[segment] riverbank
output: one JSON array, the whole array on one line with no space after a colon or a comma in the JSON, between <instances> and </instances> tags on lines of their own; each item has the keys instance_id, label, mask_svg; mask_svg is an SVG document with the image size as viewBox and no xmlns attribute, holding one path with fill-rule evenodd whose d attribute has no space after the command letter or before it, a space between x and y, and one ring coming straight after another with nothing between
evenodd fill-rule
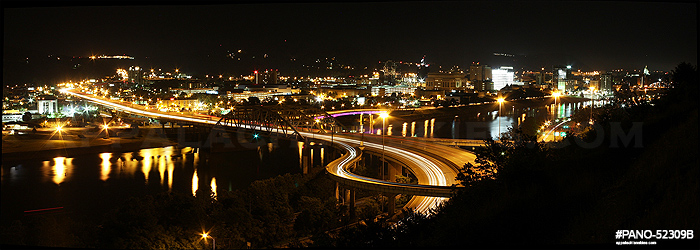
<instances>
[{"instance_id":1,"label":"riverbank","mask_svg":"<svg viewBox=\"0 0 700 250\"><path fill-rule=\"evenodd\" d=\"M88 128L66 128L65 131L59 134L47 128L41 128L36 131L23 134L3 135L2 144L2 160L3 164L7 163L20 162L25 159L41 157L43 158L64 157L73 157L84 154L107 152L111 152L115 153L133 151L145 148L173 146L178 144L163 136L158 136L157 129L158 128L140 128L141 132L137 135L125 134L118 137L114 136L106 137L104 133L94 133Z\"/></svg>"},{"instance_id":2,"label":"riverbank","mask_svg":"<svg viewBox=\"0 0 700 250\"><path fill-rule=\"evenodd\" d=\"M452 117L456 115L484 112L497 111L499 105L495 101L494 103L490 103L471 105L464 105L448 107L440 107L432 109L418 110L402 110L392 111L390 116L405 119L437 118L444 117ZM514 106L516 109L528 107L542 107L554 103L554 99L550 97L544 97L546 98L526 99L504 102L502 108L506 110L512 109ZM585 98L564 96L557 99L557 103L565 104L587 101L591 99Z\"/></svg>"}]
</instances>

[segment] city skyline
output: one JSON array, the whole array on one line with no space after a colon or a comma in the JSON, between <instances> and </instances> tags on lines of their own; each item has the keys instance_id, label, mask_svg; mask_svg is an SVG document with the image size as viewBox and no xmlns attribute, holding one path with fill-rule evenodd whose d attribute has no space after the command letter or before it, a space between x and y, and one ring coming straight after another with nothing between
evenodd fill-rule
<instances>
[{"instance_id":1,"label":"city skyline","mask_svg":"<svg viewBox=\"0 0 700 250\"><path fill-rule=\"evenodd\" d=\"M457 65L465 67L475 61L491 64L500 60L494 54L510 55L515 68L532 69L556 65L569 65L584 70L640 69L647 65L652 70L670 70L681 61L697 63L697 7L689 2L568 2L528 2L518 1L474 2L406 2L320 3L204 4L160 5L82 6L69 2L53 6L9 5L4 9L5 26L4 64L8 67L26 58L45 54L66 56L127 55L135 57L143 67L186 68L202 74L248 69L281 68L333 57L344 64L362 67L388 60L418 62L424 55L428 63L445 66Z\"/></svg>"},{"instance_id":2,"label":"city skyline","mask_svg":"<svg viewBox=\"0 0 700 250\"><path fill-rule=\"evenodd\" d=\"M669 2L621 1L511 1L259 2L91 2L56 1L48 3L2 1L4 19L3 68L3 126L0 225L0 248L189 249L329 248L515 248L519 247L600 248L627 245L698 249L700 241L693 233L700 228L698 140L697 0Z\"/></svg>"}]
</instances>

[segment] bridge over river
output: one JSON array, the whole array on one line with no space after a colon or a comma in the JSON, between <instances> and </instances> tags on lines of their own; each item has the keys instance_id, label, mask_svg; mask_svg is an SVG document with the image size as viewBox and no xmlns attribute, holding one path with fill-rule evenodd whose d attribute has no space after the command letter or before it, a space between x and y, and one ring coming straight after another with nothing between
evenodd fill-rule
<instances>
[{"instance_id":1,"label":"bridge over river","mask_svg":"<svg viewBox=\"0 0 700 250\"><path fill-rule=\"evenodd\" d=\"M406 138L394 136L361 135L339 131L341 127L329 120L331 115L316 115L304 118L300 115L291 113L283 115L252 113L259 120L242 122L240 117L227 116L219 117L167 112L163 112L128 103L98 97L71 89L62 89L62 93L80 98L124 112L157 119L199 124L204 126L242 128L291 135L307 140L312 136L316 140L328 141L343 152L342 156L328 164L326 168L331 178L347 191L342 194L349 197L350 204L354 203L354 188L379 191L389 197L390 213L394 211L391 207L396 194L415 195L404 208L410 208L423 213L428 213L441 202L449 198L454 190L462 187L454 180L459 170L465 163L474 161L475 157L471 152L453 146L464 146L478 145L478 141L460 140L450 140L427 138ZM366 154L377 156L381 153L388 166L388 180L376 179L353 174L352 170L362 158ZM406 167L418 180L418 184L403 184L392 181L394 173Z\"/></svg>"}]
</instances>

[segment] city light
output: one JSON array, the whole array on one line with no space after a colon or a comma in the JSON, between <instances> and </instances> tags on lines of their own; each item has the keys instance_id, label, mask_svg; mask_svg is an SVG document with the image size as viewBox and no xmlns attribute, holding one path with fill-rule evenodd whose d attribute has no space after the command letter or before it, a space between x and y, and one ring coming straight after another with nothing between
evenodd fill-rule
<instances>
[{"instance_id":1,"label":"city light","mask_svg":"<svg viewBox=\"0 0 700 250\"><path fill-rule=\"evenodd\" d=\"M501 118L500 120L501 113L501 109L502 103L503 103L505 99L501 97L500 96L497 100L498 104L499 102L498 123L498 138L500 141L501 133Z\"/></svg>"},{"instance_id":2,"label":"city light","mask_svg":"<svg viewBox=\"0 0 700 250\"><path fill-rule=\"evenodd\" d=\"M697 197L696 180L683 175L694 160L697 78L694 27L686 22L696 13L695 4L634 3L556 4L538 2L525 4L457 3L422 3L418 4L370 4L358 6L275 5L152 6L6 9L6 42L11 56L6 62L3 103L3 221L22 221L1 228L21 237L7 238L8 244L45 244L110 248L216 248L214 234L223 248L274 248L426 245L441 246L536 246L557 242L590 244L613 242L611 229L654 229L655 225L692 232L685 217L693 218L698 205L686 199L648 199L649 190L682 190L677 197ZM89 212L79 223L27 223L57 216L43 214L58 206L73 218ZM631 37L624 42L593 42L585 37ZM507 227L525 230L506 230L496 236L478 237L479 231L490 232ZM417 219L430 230L403 230ZM693 240L643 242L676 246ZM637 239L616 237L618 243L642 245ZM666 39L671 46L654 46L653 40ZM465 232L477 232L477 237L462 237ZM372 232L355 235L369 225ZM359 22L341 20L357 15Z\"/></svg>"},{"instance_id":3,"label":"city light","mask_svg":"<svg viewBox=\"0 0 700 250\"><path fill-rule=\"evenodd\" d=\"M215 240L212 236L207 233L202 233L201 235L203 239L210 238L212 239L213 247L212 249L216 250L214 249L216 249Z\"/></svg>"}]
</instances>

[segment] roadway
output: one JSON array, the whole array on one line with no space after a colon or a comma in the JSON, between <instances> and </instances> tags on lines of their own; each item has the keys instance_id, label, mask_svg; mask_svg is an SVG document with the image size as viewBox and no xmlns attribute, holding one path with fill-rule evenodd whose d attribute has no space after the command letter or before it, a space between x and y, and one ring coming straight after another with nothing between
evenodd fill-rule
<instances>
[{"instance_id":1,"label":"roadway","mask_svg":"<svg viewBox=\"0 0 700 250\"><path fill-rule=\"evenodd\" d=\"M384 150L387 158L400 162L410 169L418 179L418 185L402 184L365 177L352 174L346 170L357 158L361 153L356 148L360 143L359 134L336 134L332 137L326 134L315 134L308 132L299 132L302 136L329 141L334 141L336 147L343 148L346 153L327 168L330 173L348 184L375 190L384 190L388 193L414 194L414 198L408 203L407 207L423 213L430 213L430 210L449 197L453 184L457 184L455 180L458 170L463 164L469 161L474 162L474 155L468 152L457 148L433 144L392 136L386 136L383 148L381 142L381 136L364 136L365 151L380 153ZM174 114L153 110L133 107L133 105L121 103L65 89L60 92L85 99L96 103L138 115L214 125L219 121L216 117L198 116L182 114Z\"/></svg>"}]
</instances>

